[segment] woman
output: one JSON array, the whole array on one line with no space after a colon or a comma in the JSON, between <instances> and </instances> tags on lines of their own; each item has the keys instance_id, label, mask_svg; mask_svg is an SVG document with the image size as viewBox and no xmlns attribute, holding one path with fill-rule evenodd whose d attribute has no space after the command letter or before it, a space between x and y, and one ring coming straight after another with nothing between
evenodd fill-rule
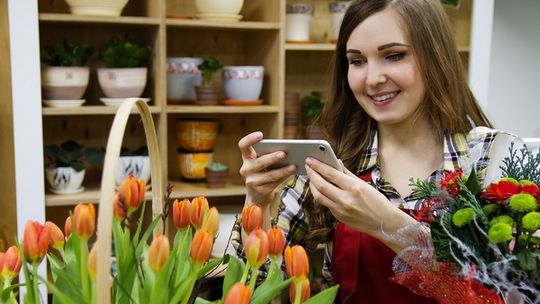
<instances>
[{"instance_id":1,"label":"woman","mask_svg":"<svg viewBox=\"0 0 540 304\"><path fill-rule=\"evenodd\" d=\"M294 165L272 170L264 170L286 156L281 152L258 156L251 146L263 138L262 132L251 133L238 141L244 164L240 170L247 187L246 204L257 203L263 206L266 227L277 216L279 226L285 230L288 242L302 244L311 251L320 243L326 244L323 274L328 284L340 284L339 300L344 303L433 303L431 299L416 295L406 288L388 280L392 275L392 259L404 246L393 237L399 229L416 222L410 211L420 209L421 201L415 197L409 184L411 179L437 180L445 170L463 169L466 176L474 166L481 180L485 176L494 139L501 133L488 129L491 125L477 103L466 83L460 57L454 42L448 18L438 0L364 0L353 2L344 16L336 46L333 91L333 97L326 106L321 120L326 136L347 169L340 172L314 159L306 159L307 176L295 176L284 188L279 187L295 170ZM240 254L240 229L237 225L234 239Z\"/></svg>"}]
</instances>

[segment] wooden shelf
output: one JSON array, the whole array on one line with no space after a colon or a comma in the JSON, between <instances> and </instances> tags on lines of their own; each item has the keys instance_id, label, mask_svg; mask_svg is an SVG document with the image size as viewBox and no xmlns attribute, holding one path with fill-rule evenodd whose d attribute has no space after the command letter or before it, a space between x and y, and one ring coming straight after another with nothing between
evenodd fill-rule
<instances>
[{"instance_id":1,"label":"wooden shelf","mask_svg":"<svg viewBox=\"0 0 540 304\"><path fill-rule=\"evenodd\" d=\"M234 22L212 21L208 20L190 19L182 19L166 18L166 25L169 27L175 27L198 28L204 29L207 28L228 29L243 30L280 30L280 23L274 22L245 21Z\"/></svg>"},{"instance_id":2,"label":"wooden shelf","mask_svg":"<svg viewBox=\"0 0 540 304\"><path fill-rule=\"evenodd\" d=\"M152 17L138 17L128 16L112 17L90 16L80 16L68 14L48 13L39 13L39 19L41 22L62 23L70 23L93 24L97 25L104 24L111 25L109 24L122 25L154 25L156 26L160 24L160 19Z\"/></svg>"},{"instance_id":3,"label":"wooden shelf","mask_svg":"<svg viewBox=\"0 0 540 304\"><path fill-rule=\"evenodd\" d=\"M223 188L207 188L204 182L195 183L189 182L173 181L169 181L173 186L173 190L171 194L171 198L190 198L201 195L205 195L207 197L213 197L236 196L243 196L246 194L246 190L243 184L233 182L228 184Z\"/></svg>"},{"instance_id":4,"label":"wooden shelf","mask_svg":"<svg viewBox=\"0 0 540 304\"><path fill-rule=\"evenodd\" d=\"M72 108L65 108L43 107L42 110L43 110L42 114L45 116L68 115L114 115L117 111L118 107L110 106L101 106L97 105L95 106L84 106ZM160 113L160 107L156 106L150 106L150 112L155 114ZM139 111L133 108L132 113L136 113Z\"/></svg>"},{"instance_id":5,"label":"wooden shelf","mask_svg":"<svg viewBox=\"0 0 540 304\"><path fill-rule=\"evenodd\" d=\"M286 43L285 46L285 50L290 51L334 51L336 46L335 44L329 43L310 43L302 44L290 43Z\"/></svg>"},{"instance_id":6,"label":"wooden shelf","mask_svg":"<svg viewBox=\"0 0 540 304\"><path fill-rule=\"evenodd\" d=\"M98 186L91 186L87 187L86 187L84 191L80 193L74 194L55 194L48 192L45 195L45 201L46 207L72 206L82 203L91 202L97 204L99 203L100 194L100 190ZM146 191L145 197L148 201L152 198L152 194L150 191Z\"/></svg>"},{"instance_id":7,"label":"wooden shelf","mask_svg":"<svg viewBox=\"0 0 540 304\"><path fill-rule=\"evenodd\" d=\"M173 106L169 105L167 108L167 113L231 113L277 113L280 111L278 106L214 106Z\"/></svg>"}]
</instances>

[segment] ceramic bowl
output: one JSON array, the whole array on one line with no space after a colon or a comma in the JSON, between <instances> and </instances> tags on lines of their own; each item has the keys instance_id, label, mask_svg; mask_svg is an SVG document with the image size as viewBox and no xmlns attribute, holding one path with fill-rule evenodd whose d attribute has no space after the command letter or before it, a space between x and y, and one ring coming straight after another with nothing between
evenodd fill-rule
<instances>
[{"instance_id":1,"label":"ceramic bowl","mask_svg":"<svg viewBox=\"0 0 540 304\"><path fill-rule=\"evenodd\" d=\"M140 97L146 85L147 79L147 68L100 68L97 70L98 76L98 81L101 88L106 97L117 98Z\"/></svg>"},{"instance_id":2,"label":"ceramic bowl","mask_svg":"<svg viewBox=\"0 0 540 304\"><path fill-rule=\"evenodd\" d=\"M214 147L219 124L216 120L178 120L176 123L178 146L180 149L193 152L212 151Z\"/></svg>"},{"instance_id":3,"label":"ceramic bowl","mask_svg":"<svg viewBox=\"0 0 540 304\"><path fill-rule=\"evenodd\" d=\"M227 98L231 100L244 101L254 101L259 99L261 92L263 83L264 71L264 66L225 66L223 69L223 73L224 91Z\"/></svg>"},{"instance_id":4,"label":"ceramic bowl","mask_svg":"<svg viewBox=\"0 0 540 304\"><path fill-rule=\"evenodd\" d=\"M46 168L46 179L51 187L51 191L58 194L69 194L81 192L83 189L81 185L84 179L85 173L85 169L78 172L71 167L56 167L54 168Z\"/></svg>"},{"instance_id":5,"label":"ceramic bowl","mask_svg":"<svg viewBox=\"0 0 540 304\"><path fill-rule=\"evenodd\" d=\"M146 185L149 185L150 175L151 177L150 166L150 161L149 156L120 156L117 165L117 169L115 177L115 182L118 187L126 177L131 174L138 179L143 179Z\"/></svg>"}]
</instances>

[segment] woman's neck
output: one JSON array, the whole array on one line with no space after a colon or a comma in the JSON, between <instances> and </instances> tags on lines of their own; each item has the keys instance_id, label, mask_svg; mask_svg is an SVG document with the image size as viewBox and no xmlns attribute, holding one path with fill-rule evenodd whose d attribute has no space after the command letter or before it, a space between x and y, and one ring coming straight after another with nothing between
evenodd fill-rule
<instances>
[{"instance_id":1,"label":"woman's neck","mask_svg":"<svg viewBox=\"0 0 540 304\"><path fill-rule=\"evenodd\" d=\"M406 148L413 149L417 148L434 147L438 146L442 144L442 138L438 138L431 123L426 119L419 118L413 122L389 125L381 124L378 125L378 138L379 146L383 146L389 148Z\"/></svg>"}]
</instances>

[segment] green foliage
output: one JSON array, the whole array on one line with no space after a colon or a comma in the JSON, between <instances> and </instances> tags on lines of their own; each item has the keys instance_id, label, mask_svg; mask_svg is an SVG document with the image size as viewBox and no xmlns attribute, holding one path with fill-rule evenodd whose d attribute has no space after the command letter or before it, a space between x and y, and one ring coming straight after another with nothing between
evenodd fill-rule
<instances>
[{"instance_id":1,"label":"green foliage","mask_svg":"<svg viewBox=\"0 0 540 304\"><path fill-rule=\"evenodd\" d=\"M536 184L540 184L540 153L534 154L529 151L524 147L519 150L519 156L518 151L514 149L514 144L512 143L509 148L509 156L503 159L503 166L501 167L503 176L512 178L516 180L528 180Z\"/></svg>"},{"instance_id":2,"label":"green foliage","mask_svg":"<svg viewBox=\"0 0 540 304\"><path fill-rule=\"evenodd\" d=\"M323 109L325 102L323 98L318 94L312 94L305 96L302 100L302 106L304 122L304 125L309 125L314 123L319 117Z\"/></svg>"},{"instance_id":3,"label":"green foliage","mask_svg":"<svg viewBox=\"0 0 540 304\"><path fill-rule=\"evenodd\" d=\"M209 170L213 171L220 172L228 170L228 168L225 164L218 162L213 162L207 166Z\"/></svg>"},{"instance_id":4,"label":"green foliage","mask_svg":"<svg viewBox=\"0 0 540 304\"><path fill-rule=\"evenodd\" d=\"M126 147L122 147L120 152L120 156L148 156L149 154L147 146L144 146L144 145L136 149L131 149Z\"/></svg>"},{"instance_id":5,"label":"green foliage","mask_svg":"<svg viewBox=\"0 0 540 304\"><path fill-rule=\"evenodd\" d=\"M108 68L126 68L141 67L150 57L151 53L151 49L149 45L145 45L134 42L127 39L122 39L114 38L107 43L104 51L101 54L100 58Z\"/></svg>"},{"instance_id":6,"label":"green foliage","mask_svg":"<svg viewBox=\"0 0 540 304\"><path fill-rule=\"evenodd\" d=\"M201 71L202 75L202 86L211 86L213 83L213 76L217 71L223 67L223 66L220 61L216 58L211 56L203 58L204 59L202 63L198 65L198 69Z\"/></svg>"},{"instance_id":7,"label":"green foliage","mask_svg":"<svg viewBox=\"0 0 540 304\"><path fill-rule=\"evenodd\" d=\"M441 0L442 3L446 5L448 5L454 7L458 7L460 3L460 0Z\"/></svg>"},{"instance_id":8,"label":"green foliage","mask_svg":"<svg viewBox=\"0 0 540 304\"><path fill-rule=\"evenodd\" d=\"M49 166L54 167L71 167L78 172L84 169L84 161L91 165L95 165L101 162L103 158L103 153L101 150L94 148L85 148L73 140L68 140L59 145L48 145L44 147L45 156L49 162Z\"/></svg>"},{"instance_id":9,"label":"green foliage","mask_svg":"<svg viewBox=\"0 0 540 304\"><path fill-rule=\"evenodd\" d=\"M55 46L46 46L42 58L42 62L47 64L51 66L84 66L87 62L90 57L94 54L94 47L92 46L75 44L64 41L62 43Z\"/></svg>"}]
</instances>

